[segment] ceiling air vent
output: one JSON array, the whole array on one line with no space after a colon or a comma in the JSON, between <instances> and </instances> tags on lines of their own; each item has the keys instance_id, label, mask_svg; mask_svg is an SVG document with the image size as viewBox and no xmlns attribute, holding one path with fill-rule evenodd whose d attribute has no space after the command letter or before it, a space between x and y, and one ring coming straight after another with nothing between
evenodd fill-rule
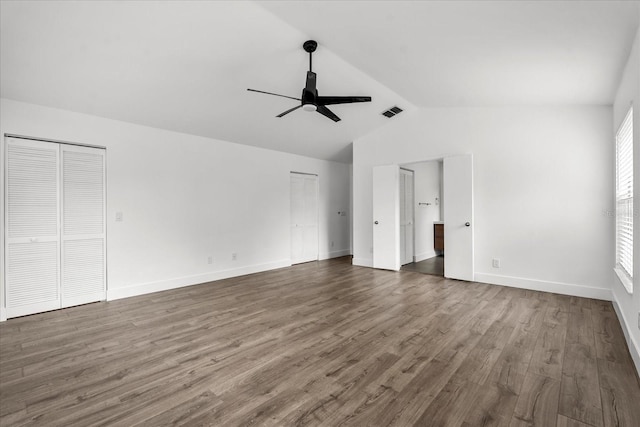
<instances>
[{"instance_id":1,"label":"ceiling air vent","mask_svg":"<svg viewBox=\"0 0 640 427\"><path fill-rule=\"evenodd\" d=\"M403 111L402 109L396 106L394 106L387 110L382 113L382 115L387 116L385 117L390 118L398 114Z\"/></svg>"}]
</instances>

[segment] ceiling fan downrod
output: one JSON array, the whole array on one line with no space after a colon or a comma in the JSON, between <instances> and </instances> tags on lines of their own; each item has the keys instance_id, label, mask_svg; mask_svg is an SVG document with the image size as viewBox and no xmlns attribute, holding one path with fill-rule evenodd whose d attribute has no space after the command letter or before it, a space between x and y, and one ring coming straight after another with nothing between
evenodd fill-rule
<instances>
[{"instance_id":1,"label":"ceiling fan downrod","mask_svg":"<svg viewBox=\"0 0 640 427\"><path fill-rule=\"evenodd\" d=\"M317 46L317 42L314 40L307 40L303 45L303 49L307 52L309 53L309 71L312 71L312 53L316 50Z\"/></svg>"}]
</instances>

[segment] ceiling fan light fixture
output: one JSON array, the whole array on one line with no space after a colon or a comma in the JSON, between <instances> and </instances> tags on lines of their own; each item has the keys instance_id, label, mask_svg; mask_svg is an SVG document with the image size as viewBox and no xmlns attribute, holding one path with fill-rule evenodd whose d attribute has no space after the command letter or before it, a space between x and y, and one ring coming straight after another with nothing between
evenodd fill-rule
<instances>
[{"instance_id":1,"label":"ceiling fan light fixture","mask_svg":"<svg viewBox=\"0 0 640 427\"><path fill-rule=\"evenodd\" d=\"M309 112L313 112L317 111L317 106L314 104L304 104L302 107L303 110Z\"/></svg>"}]
</instances>

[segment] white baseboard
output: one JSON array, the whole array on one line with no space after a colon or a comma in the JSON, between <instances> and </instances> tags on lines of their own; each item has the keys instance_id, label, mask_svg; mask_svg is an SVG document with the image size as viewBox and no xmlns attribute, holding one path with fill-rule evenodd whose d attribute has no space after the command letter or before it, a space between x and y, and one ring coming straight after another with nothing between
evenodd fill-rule
<instances>
[{"instance_id":1,"label":"white baseboard","mask_svg":"<svg viewBox=\"0 0 640 427\"><path fill-rule=\"evenodd\" d=\"M566 295L596 299L611 301L613 299L611 289L590 287L579 285L530 279L514 277L483 273L475 273L475 281L479 282L534 290L561 294Z\"/></svg>"},{"instance_id":2,"label":"white baseboard","mask_svg":"<svg viewBox=\"0 0 640 427\"><path fill-rule=\"evenodd\" d=\"M414 262L420 262L437 256L437 254L435 251L431 251L429 252L425 252L414 256Z\"/></svg>"},{"instance_id":3,"label":"white baseboard","mask_svg":"<svg viewBox=\"0 0 640 427\"><path fill-rule=\"evenodd\" d=\"M255 273L286 267L291 266L291 260L288 259L269 263L246 266L239 268L220 271L153 282L144 283L120 288L110 289L107 290L107 301L130 297L161 291L194 285Z\"/></svg>"},{"instance_id":4,"label":"white baseboard","mask_svg":"<svg viewBox=\"0 0 640 427\"><path fill-rule=\"evenodd\" d=\"M355 256L352 260L352 265L367 267L373 267L373 260L370 258L355 258Z\"/></svg>"},{"instance_id":5,"label":"white baseboard","mask_svg":"<svg viewBox=\"0 0 640 427\"><path fill-rule=\"evenodd\" d=\"M618 304L614 296L613 306L619 320L622 329L631 355L635 365L636 371L640 377L640 346L638 342L636 342L633 336L630 332L631 328L634 327L634 323L630 323L626 318L623 313L620 309Z\"/></svg>"},{"instance_id":6,"label":"white baseboard","mask_svg":"<svg viewBox=\"0 0 640 427\"><path fill-rule=\"evenodd\" d=\"M324 260L334 258L351 255L351 250L349 249L345 249L341 250L335 251L320 253L319 256L319 260Z\"/></svg>"}]
</instances>

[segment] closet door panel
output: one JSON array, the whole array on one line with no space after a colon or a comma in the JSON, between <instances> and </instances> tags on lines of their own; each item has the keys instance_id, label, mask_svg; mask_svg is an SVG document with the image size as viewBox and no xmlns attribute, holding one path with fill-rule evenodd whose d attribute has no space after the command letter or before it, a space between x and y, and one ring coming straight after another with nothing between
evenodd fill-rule
<instances>
[{"instance_id":1,"label":"closet door panel","mask_svg":"<svg viewBox=\"0 0 640 427\"><path fill-rule=\"evenodd\" d=\"M69 239L64 241L62 254L63 264L63 303L64 307L104 300L105 275L104 264L105 255L104 250L104 239Z\"/></svg>"},{"instance_id":2,"label":"closet door panel","mask_svg":"<svg viewBox=\"0 0 640 427\"><path fill-rule=\"evenodd\" d=\"M63 307L102 300L106 298L105 285L106 281L105 244L105 152L101 149L72 146L62 146L62 154L62 283L61 290Z\"/></svg>"},{"instance_id":3,"label":"closet door panel","mask_svg":"<svg viewBox=\"0 0 640 427\"><path fill-rule=\"evenodd\" d=\"M5 200L6 260L6 271L5 280L7 317L14 317L59 308L60 302L59 276L60 266L59 246L59 145L49 143L7 137L6 150L6 196Z\"/></svg>"},{"instance_id":4,"label":"closet door panel","mask_svg":"<svg viewBox=\"0 0 640 427\"><path fill-rule=\"evenodd\" d=\"M8 245L7 258L6 287L7 313L8 317L16 317L56 309L60 307L58 280L59 275L58 262L59 257L58 252L59 244L55 241L47 242L12 243Z\"/></svg>"}]
</instances>

